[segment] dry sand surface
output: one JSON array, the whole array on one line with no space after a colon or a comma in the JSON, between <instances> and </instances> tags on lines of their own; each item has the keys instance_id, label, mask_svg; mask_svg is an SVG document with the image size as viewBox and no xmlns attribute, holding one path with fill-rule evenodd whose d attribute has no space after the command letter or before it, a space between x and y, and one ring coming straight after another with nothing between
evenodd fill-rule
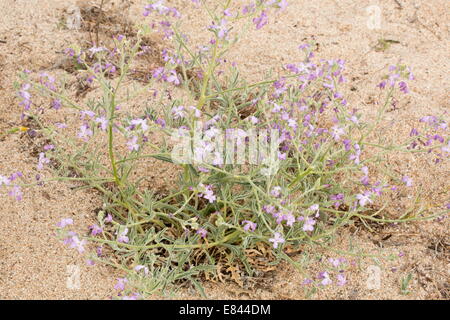
<instances>
[{"instance_id":1,"label":"dry sand surface","mask_svg":"<svg viewBox=\"0 0 450 320\"><path fill-rule=\"evenodd\" d=\"M343 58L347 64L347 77L350 81L347 94L350 105L363 111L364 117L371 118L376 111L372 100L378 96L375 86L389 65L401 60L413 68L416 78L411 84L411 95L400 102L397 110L391 112L383 125L385 134L393 139L406 135L421 116L434 114L450 119L450 55L450 2L446 0L417 1L393 0L368 1L364 0L290 0L288 10L270 18L270 23L259 31L251 30L231 52L229 59L238 63L248 81L261 79L265 71L272 67L276 75L281 65L300 60L299 44L312 39L319 43L317 56L327 59ZM94 210L101 206L101 199L89 191L73 191L70 185L50 184L44 187L27 190L21 203L3 197L0 206L0 299L106 299L114 295L114 283L119 274L108 267L86 265L85 258L62 245L55 237L55 225L62 217L73 217L78 231L86 230L94 218ZM313 297L324 299L450 299L449 218L439 221L386 226L373 234L362 228L342 231L335 239L335 249L394 257L390 260L373 257L347 257L353 260L348 284L342 288L334 286L320 291ZM20 124L20 108L12 85L18 71L25 69L36 71L50 68L61 59L63 50L72 43L88 39L87 32L61 28L66 9L75 4L75 0L0 0L0 133ZM305 299L302 274L285 265L255 285L205 283L206 291L210 298ZM432 157L395 155L391 158L392 166L414 178L415 190L422 192L426 206L435 207L449 202L449 164L434 165ZM30 142L25 135L9 135L0 139L0 174L20 170L30 178L36 174L37 159L30 150ZM198 9L186 8L185 1L168 1L183 10L184 31L190 34L194 43L203 43L209 38L204 29L206 18ZM377 4L382 10L381 30L370 30L367 25L366 7ZM380 266L382 273L382 286L374 291L366 287L367 268L372 265ZM67 287L68 268L72 265L80 267L81 286L72 290ZM134 0L128 13L131 19L139 22L145 1ZM403 199L394 199L388 211L398 217L405 208ZM399 282L409 274L413 275L408 295L401 295ZM323 258L311 261L308 271L319 272L324 265ZM399 41L382 50L376 47L381 38ZM338 257L337 253L316 248L317 257ZM77 1L87 6L100 1ZM182 297L193 293L187 291Z\"/></svg>"}]
</instances>

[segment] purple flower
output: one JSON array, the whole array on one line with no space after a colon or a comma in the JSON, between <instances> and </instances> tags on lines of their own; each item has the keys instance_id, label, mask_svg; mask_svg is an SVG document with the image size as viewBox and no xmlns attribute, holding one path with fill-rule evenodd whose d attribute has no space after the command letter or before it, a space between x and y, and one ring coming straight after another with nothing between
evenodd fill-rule
<instances>
[{"instance_id":1,"label":"purple flower","mask_svg":"<svg viewBox=\"0 0 450 320\"><path fill-rule=\"evenodd\" d=\"M87 123L83 123L85 124L81 125L79 130L77 134L77 136L81 139L82 139L87 142L92 135L93 135L93 131L92 130Z\"/></svg>"},{"instance_id":2,"label":"purple flower","mask_svg":"<svg viewBox=\"0 0 450 320\"><path fill-rule=\"evenodd\" d=\"M343 286L345 285L347 281L345 275L340 273L337 276L338 286Z\"/></svg>"},{"instance_id":3,"label":"purple flower","mask_svg":"<svg viewBox=\"0 0 450 320\"><path fill-rule=\"evenodd\" d=\"M90 57L94 57L92 56L95 55L95 54L103 51L107 51L107 49L103 47L95 47L95 46L88 49L88 50L90 54Z\"/></svg>"},{"instance_id":4,"label":"purple flower","mask_svg":"<svg viewBox=\"0 0 450 320\"><path fill-rule=\"evenodd\" d=\"M285 241L285 240L281 235L279 232L275 232L274 235L274 237L269 239L270 240L268 241L273 243L273 248L277 249L279 244L284 243Z\"/></svg>"},{"instance_id":5,"label":"purple flower","mask_svg":"<svg viewBox=\"0 0 450 320\"><path fill-rule=\"evenodd\" d=\"M244 220L243 222L242 220L242 225L243 223L244 227L243 229L248 232L250 230L252 232L254 232L256 230L257 224L248 220Z\"/></svg>"},{"instance_id":6,"label":"purple flower","mask_svg":"<svg viewBox=\"0 0 450 320\"><path fill-rule=\"evenodd\" d=\"M0 175L0 186L2 185L6 185L6 186L10 184L10 179L4 176Z\"/></svg>"},{"instance_id":7,"label":"purple flower","mask_svg":"<svg viewBox=\"0 0 450 320\"><path fill-rule=\"evenodd\" d=\"M364 192L366 193L361 194L357 194L356 197L360 205L363 207L368 203L373 203L373 202L370 197L372 193L368 191Z\"/></svg>"},{"instance_id":8,"label":"purple flower","mask_svg":"<svg viewBox=\"0 0 450 320\"><path fill-rule=\"evenodd\" d=\"M262 11L260 15L260 16L257 17L253 19L253 23L256 25L256 29L258 30L262 28L262 27L268 23L268 19L267 16L266 11Z\"/></svg>"},{"instance_id":9,"label":"purple flower","mask_svg":"<svg viewBox=\"0 0 450 320\"><path fill-rule=\"evenodd\" d=\"M276 187L273 187L270 193L273 197L277 198L281 196L281 192L282 188L278 186L274 186Z\"/></svg>"},{"instance_id":10,"label":"purple flower","mask_svg":"<svg viewBox=\"0 0 450 320\"><path fill-rule=\"evenodd\" d=\"M406 176L405 175L402 179L402 183L403 181L407 187L412 187L413 183L413 181L410 177Z\"/></svg>"},{"instance_id":11,"label":"purple flower","mask_svg":"<svg viewBox=\"0 0 450 320\"><path fill-rule=\"evenodd\" d=\"M384 80L378 84L377 87L381 88L379 89L384 89L386 86L387 82Z\"/></svg>"},{"instance_id":12,"label":"purple flower","mask_svg":"<svg viewBox=\"0 0 450 320\"><path fill-rule=\"evenodd\" d=\"M15 185L8 193L8 195L16 199L16 201L21 201L23 198L23 194L21 188L22 187Z\"/></svg>"},{"instance_id":13,"label":"purple flower","mask_svg":"<svg viewBox=\"0 0 450 320\"><path fill-rule=\"evenodd\" d=\"M149 271L148 267L147 267L143 265L138 265L133 269L137 272L141 271L142 269L144 273L146 275L148 275Z\"/></svg>"},{"instance_id":14,"label":"purple flower","mask_svg":"<svg viewBox=\"0 0 450 320\"><path fill-rule=\"evenodd\" d=\"M127 146L130 151L138 151L139 149L139 144L137 143L138 139L138 137L137 136L133 136L132 138L127 141Z\"/></svg>"},{"instance_id":15,"label":"purple flower","mask_svg":"<svg viewBox=\"0 0 450 320\"><path fill-rule=\"evenodd\" d=\"M400 82L399 83L400 91L401 91L406 94L410 93L409 92L409 90L406 82L402 81Z\"/></svg>"},{"instance_id":16,"label":"purple flower","mask_svg":"<svg viewBox=\"0 0 450 320\"><path fill-rule=\"evenodd\" d=\"M320 272L318 278L322 280L321 283L322 285L327 286L325 285L329 285L333 282L332 281L329 276L328 272L324 271L325 272Z\"/></svg>"},{"instance_id":17,"label":"purple flower","mask_svg":"<svg viewBox=\"0 0 450 320\"><path fill-rule=\"evenodd\" d=\"M128 283L128 279L124 278L117 278L117 282L114 287L114 289L115 289L119 291L124 291L125 289L126 284Z\"/></svg>"},{"instance_id":18,"label":"purple flower","mask_svg":"<svg viewBox=\"0 0 450 320\"><path fill-rule=\"evenodd\" d=\"M132 293L134 294L123 296L122 295L121 300L130 300L130 301L134 300L138 300L140 297L139 293Z\"/></svg>"},{"instance_id":19,"label":"purple flower","mask_svg":"<svg viewBox=\"0 0 450 320\"><path fill-rule=\"evenodd\" d=\"M170 83L173 83L175 85L179 85L181 83L175 70L171 70L165 80Z\"/></svg>"},{"instance_id":20,"label":"purple flower","mask_svg":"<svg viewBox=\"0 0 450 320\"><path fill-rule=\"evenodd\" d=\"M350 155L349 160L353 161L355 164L359 164L360 163L360 159L361 151L359 144L356 144L353 146L356 152L354 154Z\"/></svg>"},{"instance_id":21,"label":"purple flower","mask_svg":"<svg viewBox=\"0 0 450 320\"><path fill-rule=\"evenodd\" d=\"M334 206L336 208L338 208L342 202L341 202L344 198L344 194L338 194L334 195L331 195L330 198L332 201L335 201Z\"/></svg>"},{"instance_id":22,"label":"purple flower","mask_svg":"<svg viewBox=\"0 0 450 320\"><path fill-rule=\"evenodd\" d=\"M94 236L95 236L102 233L103 231L103 229L99 226L96 224L93 225L88 228L91 230L91 235Z\"/></svg>"},{"instance_id":23,"label":"purple flower","mask_svg":"<svg viewBox=\"0 0 450 320\"><path fill-rule=\"evenodd\" d=\"M306 232L307 231L312 231L314 230L314 226L316 223L315 219L310 217L307 217L305 220L304 224L302 228L302 230Z\"/></svg>"},{"instance_id":24,"label":"purple flower","mask_svg":"<svg viewBox=\"0 0 450 320\"><path fill-rule=\"evenodd\" d=\"M52 104L52 108L56 109L54 110L59 110L62 106L62 104L60 100L58 99L54 99L56 100L53 100Z\"/></svg>"},{"instance_id":25,"label":"purple flower","mask_svg":"<svg viewBox=\"0 0 450 320\"><path fill-rule=\"evenodd\" d=\"M29 110L29 109L31 106L31 95L28 91L31 87L31 85L29 84L23 84L20 91L19 92L19 96L23 99L19 105L24 106L25 110Z\"/></svg>"},{"instance_id":26,"label":"purple flower","mask_svg":"<svg viewBox=\"0 0 450 320\"><path fill-rule=\"evenodd\" d=\"M412 128L411 132L410 133L411 138L413 136L418 136L419 134L418 130L416 128Z\"/></svg>"},{"instance_id":27,"label":"purple flower","mask_svg":"<svg viewBox=\"0 0 450 320\"><path fill-rule=\"evenodd\" d=\"M331 131L331 135L334 139L335 141L339 141L341 140L341 136L345 134L345 129L342 128L336 125L334 126L333 126Z\"/></svg>"},{"instance_id":28,"label":"purple flower","mask_svg":"<svg viewBox=\"0 0 450 320\"><path fill-rule=\"evenodd\" d=\"M148 124L147 126L147 121L146 119L142 119L138 118L140 119L134 119L130 121L130 122L133 127L137 127L140 126L142 130L142 131L146 132L149 128Z\"/></svg>"},{"instance_id":29,"label":"purple flower","mask_svg":"<svg viewBox=\"0 0 450 320\"><path fill-rule=\"evenodd\" d=\"M204 198L207 199L210 203L214 203L212 202L216 201L216 196L215 196L211 185L207 185L201 184L200 183L199 188L202 193L199 194L199 196Z\"/></svg>"},{"instance_id":30,"label":"purple flower","mask_svg":"<svg viewBox=\"0 0 450 320\"><path fill-rule=\"evenodd\" d=\"M45 151L54 150L55 149L54 145L50 144L49 145L45 145L44 148Z\"/></svg>"},{"instance_id":31,"label":"purple flower","mask_svg":"<svg viewBox=\"0 0 450 320\"><path fill-rule=\"evenodd\" d=\"M101 129L101 130L106 131L107 129L107 128L109 121L104 117L97 117L95 120L95 122L99 124Z\"/></svg>"},{"instance_id":32,"label":"purple flower","mask_svg":"<svg viewBox=\"0 0 450 320\"><path fill-rule=\"evenodd\" d=\"M88 266L92 266L96 264L95 263L93 260L89 259L88 260L87 258L86 263Z\"/></svg>"},{"instance_id":33,"label":"purple flower","mask_svg":"<svg viewBox=\"0 0 450 320\"><path fill-rule=\"evenodd\" d=\"M56 225L60 228L64 228L68 225L72 225L73 223L73 219L69 218L64 218Z\"/></svg>"},{"instance_id":34,"label":"purple flower","mask_svg":"<svg viewBox=\"0 0 450 320\"><path fill-rule=\"evenodd\" d=\"M175 119L180 119L185 117L186 115L185 111L184 110L184 106L180 106L176 107L173 107L171 111L172 111L173 117Z\"/></svg>"},{"instance_id":35,"label":"purple flower","mask_svg":"<svg viewBox=\"0 0 450 320\"><path fill-rule=\"evenodd\" d=\"M201 238L206 238L207 234L207 230L203 228L199 228L196 232L196 234L200 235Z\"/></svg>"},{"instance_id":36,"label":"purple flower","mask_svg":"<svg viewBox=\"0 0 450 320\"><path fill-rule=\"evenodd\" d=\"M109 223L113 221L113 220L112 216L109 212L107 216L104 220L105 223Z\"/></svg>"},{"instance_id":37,"label":"purple flower","mask_svg":"<svg viewBox=\"0 0 450 320\"><path fill-rule=\"evenodd\" d=\"M118 234L118 236L117 241L121 243L128 243L129 241L129 239L127 235L128 231L129 231L128 228L125 228L123 231Z\"/></svg>"},{"instance_id":38,"label":"purple flower","mask_svg":"<svg viewBox=\"0 0 450 320\"><path fill-rule=\"evenodd\" d=\"M44 168L44 164L46 164L50 163L50 161L49 159L45 157L45 153L41 152L39 155L39 159L37 167L38 170L42 170Z\"/></svg>"},{"instance_id":39,"label":"purple flower","mask_svg":"<svg viewBox=\"0 0 450 320\"><path fill-rule=\"evenodd\" d=\"M86 240L80 240L76 234L72 232L69 232L69 237L64 240L64 243L68 245L71 248L77 249L79 253L83 253L85 251L84 246L86 244Z\"/></svg>"}]
</instances>

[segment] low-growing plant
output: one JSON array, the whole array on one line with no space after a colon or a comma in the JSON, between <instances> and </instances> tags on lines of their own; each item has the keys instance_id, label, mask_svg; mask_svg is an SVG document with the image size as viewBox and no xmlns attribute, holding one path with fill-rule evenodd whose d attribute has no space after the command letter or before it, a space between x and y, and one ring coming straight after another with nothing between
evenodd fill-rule
<instances>
[{"instance_id":1,"label":"low-growing plant","mask_svg":"<svg viewBox=\"0 0 450 320\"><path fill-rule=\"evenodd\" d=\"M97 211L97 221L86 236L66 229L74 221L69 217L58 224L59 234L66 244L83 253L88 242L96 245L96 250L88 255L90 263L103 262L125 271L128 277L119 279L116 288L125 299L156 293L167 293L178 282L189 280L201 291L200 275L210 279L227 272L238 278L241 274L237 270L251 276L259 273L259 266L253 256L256 251L268 265L288 260L301 270L301 264L287 253L314 245L326 247L341 228L355 221L389 223L428 219L444 214L444 210L429 212L417 206L398 217L386 217L381 196L412 185L411 177L394 174L385 161L387 155L394 152L435 152L439 162L449 155L448 129L445 122L433 116L424 118L431 133L420 134L415 128L403 144L395 145L379 137L377 130L387 109L397 102L396 96L409 93L407 81L414 79L411 70L402 64L392 66L378 87L385 97L377 106L377 118L366 122L356 108L350 107L342 92L346 84L344 60L316 60L309 44L299 45L304 60L284 66L281 77L249 84L242 78L236 65L227 61L226 54L240 37L239 31L250 27L263 28L271 12L286 9L286 0L260 0L243 7L235 6L232 0L211 3L201 0L191 1L206 10L212 22L208 27L211 37L209 43L199 48L192 46L177 19L181 14L160 0L146 6L144 16L155 15L154 23L174 45L162 53L166 65L153 70L149 84L132 88L127 83L135 60L145 53L141 40L146 33L158 32L145 25L135 39L119 35L114 38L114 48L101 47L98 43L85 52L74 45L65 52L73 58L88 85L97 85L103 96L88 101L86 106L71 99L64 81L59 82L49 74L22 73L18 87L26 130L42 136L37 170L50 166L57 176L46 179L42 173L32 183L19 172L0 179L0 183L8 188L11 196L22 199L22 187L39 186L53 181L79 183L80 189L94 190L103 196L103 207ZM146 179L147 159L155 159L179 175L179 179L162 191ZM136 99L150 95L160 102L127 113L126 106ZM47 101L54 110L66 109L67 124L45 119ZM175 87L184 88L189 97L176 97ZM317 285L330 283L329 274L324 272ZM233 25L248 20L247 26L232 29ZM345 276L339 273L338 283L345 284ZM165 101L163 92L170 92L171 100ZM70 126L78 128L75 135Z\"/></svg>"}]
</instances>

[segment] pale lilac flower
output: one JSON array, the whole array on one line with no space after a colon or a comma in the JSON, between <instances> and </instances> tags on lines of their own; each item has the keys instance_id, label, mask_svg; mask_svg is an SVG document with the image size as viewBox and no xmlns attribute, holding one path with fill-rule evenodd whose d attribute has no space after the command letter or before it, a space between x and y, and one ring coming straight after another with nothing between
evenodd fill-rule
<instances>
[{"instance_id":1,"label":"pale lilac flower","mask_svg":"<svg viewBox=\"0 0 450 320\"><path fill-rule=\"evenodd\" d=\"M31 94L27 91L30 90L31 86L29 83L24 83L26 84L23 84L21 89L19 92L19 96L23 99L22 102L21 101L19 105L24 106L25 110L26 110L30 109L31 105Z\"/></svg>"},{"instance_id":2,"label":"pale lilac flower","mask_svg":"<svg viewBox=\"0 0 450 320\"><path fill-rule=\"evenodd\" d=\"M64 228L69 225L72 225L73 223L73 219L69 218L64 218L56 225L60 228Z\"/></svg>"},{"instance_id":3,"label":"pale lilac flower","mask_svg":"<svg viewBox=\"0 0 450 320\"><path fill-rule=\"evenodd\" d=\"M77 249L79 253L83 253L85 251L84 246L87 243L86 240L80 240L76 234L72 233L69 234L71 235L69 238L65 239L65 243L69 245L70 249L71 248Z\"/></svg>"},{"instance_id":4,"label":"pale lilac flower","mask_svg":"<svg viewBox=\"0 0 450 320\"><path fill-rule=\"evenodd\" d=\"M286 221L286 225L290 227L292 227L296 220L295 216L291 213L287 213L289 214L283 215L283 219Z\"/></svg>"},{"instance_id":5,"label":"pale lilac flower","mask_svg":"<svg viewBox=\"0 0 450 320\"><path fill-rule=\"evenodd\" d=\"M94 47L96 46L93 47L87 50L90 52L90 57L92 57L97 53L104 51L108 50L107 49L103 47Z\"/></svg>"},{"instance_id":6,"label":"pale lilac flower","mask_svg":"<svg viewBox=\"0 0 450 320\"><path fill-rule=\"evenodd\" d=\"M89 259L87 259L86 262L87 265L90 266L94 266L95 264L95 262L93 260Z\"/></svg>"},{"instance_id":7,"label":"pale lilac flower","mask_svg":"<svg viewBox=\"0 0 450 320\"><path fill-rule=\"evenodd\" d=\"M260 16L257 17L253 19L253 23L255 24L257 30L261 29L264 26L268 23L268 19L267 16L266 11L262 11L260 15Z\"/></svg>"},{"instance_id":8,"label":"pale lilac flower","mask_svg":"<svg viewBox=\"0 0 450 320\"><path fill-rule=\"evenodd\" d=\"M44 164L46 164L50 163L50 159L49 159L45 157L45 153L41 152L39 155L39 159L37 167L38 170L42 170L44 168Z\"/></svg>"},{"instance_id":9,"label":"pale lilac flower","mask_svg":"<svg viewBox=\"0 0 450 320\"><path fill-rule=\"evenodd\" d=\"M113 220L112 216L109 212L107 216L104 220L105 223L109 223L113 221Z\"/></svg>"},{"instance_id":10,"label":"pale lilac flower","mask_svg":"<svg viewBox=\"0 0 450 320\"><path fill-rule=\"evenodd\" d=\"M360 205L363 207L368 203L373 203L373 202L370 197L371 196L371 192L368 192L368 191L363 194L357 194L356 197Z\"/></svg>"},{"instance_id":11,"label":"pale lilac flower","mask_svg":"<svg viewBox=\"0 0 450 320\"><path fill-rule=\"evenodd\" d=\"M211 185L207 185L201 184L199 186L199 190L202 192L198 195L208 200L210 203L214 203L212 202L216 201L216 196L215 196Z\"/></svg>"},{"instance_id":12,"label":"pale lilac flower","mask_svg":"<svg viewBox=\"0 0 450 320\"><path fill-rule=\"evenodd\" d=\"M77 134L77 135L79 138L85 140L83 141L88 141L91 136L93 135L93 131L92 130L87 123L83 123L85 124L81 125L79 130Z\"/></svg>"},{"instance_id":13,"label":"pale lilac flower","mask_svg":"<svg viewBox=\"0 0 450 320\"><path fill-rule=\"evenodd\" d=\"M217 35L219 39L225 39L227 35L228 31L227 22L228 24L227 20L223 19L222 19L219 26L214 24L209 27L210 30L215 30L217 31Z\"/></svg>"},{"instance_id":14,"label":"pale lilac flower","mask_svg":"<svg viewBox=\"0 0 450 320\"><path fill-rule=\"evenodd\" d=\"M10 184L10 179L4 176L0 175L0 186L3 185L7 186L8 185Z\"/></svg>"},{"instance_id":15,"label":"pale lilac flower","mask_svg":"<svg viewBox=\"0 0 450 320\"><path fill-rule=\"evenodd\" d=\"M310 217L307 217L305 220L304 224L302 228L302 230L306 232L307 231L313 231L314 229L314 225L316 224L316 220Z\"/></svg>"},{"instance_id":16,"label":"pale lilac flower","mask_svg":"<svg viewBox=\"0 0 450 320\"><path fill-rule=\"evenodd\" d=\"M278 4L278 6L281 12L282 11L286 9L288 5L288 1L286 0L280 0Z\"/></svg>"},{"instance_id":17,"label":"pale lilac flower","mask_svg":"<svg viewBox=\"0 0 450 320\"><path fill-rule=\"evenodd\" d=\"M322 280L321 283L322 285L327 286L325 285L329 285L333 282L332 281L329 276L328 272L324 271L319 273L319 277L318 278Z\"/></svg>"},{"instance_id":18,"label":"pale lilac flower","mask_svg":"<svg viewBox=\"0 0 450 320\"><path fill-rule=\"evenodd\" d=\"M101 129L101 130L106 131L107 129L107 128L109 121L104 117L97 117L95 120L95 122L99 124Z\"/></svg>"},{"instance_id":19,"label":"pale lilac flower","mask_svg":"<svg viewBox=\"0 0 450 320\"><path fill-rule=\"evenodd\" d=\"M281 196L281 194L282 188L280 186L276 186L274 187L273 187L270 193L273 197L277 198Z\"/></svg>"},{"instance_id":20,"label":"pale lilac flower","mask_svg":"<svg viewBox=\"0 0 450 320\"><path fill-rule=\"evenodd\" d=\"M93 118L95 116L95 112L94 112L90 110L84 110L80 112L80 119L83 120L87 117L89 118Z\"/></svg>"},{"instance_id":21,"label":"pale lilac flower","mask_svg":"<svg viewBox=\"0 0 450 320\"><path fill-rule=\"evenodd\" d=\"M175 119L179 119L184 118L186 114L185 115L184 106L179 106L177 107L173 107L172 110L173 118Z\"/></svg>"},{"instance_id":22,"label":"pale lilac flower","mask_svg":"<svg viewBox=\"0 0 450 320\"><path fill-rule=\"evenodd\" d=\"M194 116L197 118L200 118L202 113L201 112L199 109L194 106L190 106L189 109L190 109L194 112Z\"/></svg>"},{"instance_id":23,"label":"pale lilac flower","mask_svg":"<svg viewBox=\"0 0 450 320\"><path fill-rule=\"evenodd\" d=\"M64 129L67 128L67 124L63 123L55 123L55 126L60 129Z\"/></svg>"},{"instance_id":24,"label":"pale lilac flower","mask_svg":"<svg viewBox=\"0 0 450 320\"><path fill-rule=\"evenodd\" d=\"M169 73L169 76L166 77L166 81L175 85L179 85L181 83L175 70L171 70Z\"/></svg>"},{"instance_id":25,"label":"pale lilac flower","mask_svg":"<svg viewBox=\"0 0 450 320\"><path fill-rule=\"evenodd\" d=\"M346 262L346 259L344 258L329 258L328 261L334 266L332 267L338 268L342 263Z\"/></svg>"},{"instance_id":26,"label":"pale lilac flower","mask_svg":"<svg viewBox=\"0 0 450 320\"><path fill-rule=\"evenodd\" d=\"M160 14L164 15L168 13L170 9L166 6L164 5L165 1L163 0L159 0L155 2L156 3L146 5L144 9L144 16L148 16L151 12L156 11Z\"/></svg>"},{"instance_id":27,"label":"pale lilac flower","mask_svg":"<svg viewBox=\"0 0 450 320\"><path fill-rule=\"evenodd\" d=\"M23 198L23 194L21 188L22 187L15 185L8 193L8 195L16 199L16 201L21 201Z\"/></svg>"},{"instance_id":28,"label":"pale lilac flower","mask_svg":"<svg viewBox=\"0 0 450 320\"><path fill-rule=\"evenodd\" d=\"M319 215L319 208L320 208L318 204L313 204L313 205L309 207L309 210L315 213L315 217L318 217Z\"/></svg>"},{"instance_id":29,"label":"pale lilac flower","mask_svg":"<svg viewBox=\"0 0 450 320\"><path fill-rule=\"evenodd\" d=\"M200 235L201 238L206 238L207 234L207 230L203 228L199 228L196 232L196 234Z\"/></svg>"},{"instance_id":30,"label":"pale lilac flower","mask_svg":"<svg viewBox=\"0 0 450 320\"><path fill-rule=\"evenodd\" d=\"M57 99L53 100L52 104L52 108L56 109L54 110L59 110L62 106L61 100Z\"/></svg>"},{"instance_id":31,"label":"pale lilac flower","mask_svg":"<svg viewBox=\"0 0 450 320\"><path fill-rule=\"evenodd\" d=\"M256 230L257 224L248 220L244 220L242 223L244 226L243 230L248 232L249 230L253 232Z\"/></svg>"},{"instance_id":32,"label":"pale lilac flower","mask_svg":"<svg viewBox=\"0 0 450 320\"><path fill-rule=\"evenodd\" d=\"M125 301L129 300L128 301L138 300L140 297L139 293L132 293L134 294L122 296L121 299L122 300L127 300Z\"/></svg>"},{"instance_id":33,"label":"pale lilac flower","mask_svg":"<svg viewBox=\"0 0 450 320\"><path fill-rule=\"evenodd\" d=\"M355 144L354 147L354 148L356 152L354 154L350 155L349 160L353 161L355 164L359 164L360 163L360 159L361 151L359 144Z\"/></svg>"},{"instance_id":34,"label":"pale lilac flower","mask_svg":"<svg viewBox=\"0 0 450 320\"><path fill-rule=\"evenodd\" d=\"M103 247L100 246L96 248L96 253L98 257L101 257L103 253Z\"/></svg>"},{"instance_id":35,"label":"pale lilac flower","mask_svg":"<svg viewBox=\"0 0 450 320\"><path fill-rule=\"evenodd\" d=\"M304 282L303 280L302 285L309 285L313 283L313 280L311 279L304 279Z\"/></svg>"},{"instance_id":36,"label":"pale lilac flower","mask_svg":"<svg viewBox=\"0 0 450 320\"><path fill-rule=\"evenodd\" d=\"M118 234L118 236L117 241L121 243L127 243L129 242L129 238L128 238L127 234L129 230L128 228L125 228L123 231Z\"/></svg>"},{"instance_id":37,"label":"pale lilac flower","mask_svg":"<svg viewBox=\"0 0 450 320\"><path fill-rule=\"evenodd\" d=\"M285 242L285 240L281 235L279 232L275 232L274 235L274 237L269 239L270 240L268 241L273 243L273 246L276 250L278 247L278 245Z\"/></svg>"},{"instance_id":38,"label":"pale lilac flower","mask_svg":"<svg viewBox=\"0 0 450 320\"><path fill-rule=\"evenodd\" d=\"M224 10L223 13L225 16L231 17L232 15L231 9L229 8L228 8Z\"/></svg>"},{"instance_id":39,"label":"pale lilac flower","mask_svg":"<svg viewBox=\"0 0 450 320\"><path fill-rule=\"evenodd\" d=\"M96 224L93 225L88 228L91 230L91 235L94 236L95 236L102 233L103 231L103 229L99 226Z\"/></svg>"},{"instance_id":40,"label":"pale lilac flower","mask_svg":"<svg viewBox=\"0 0 450 320\"><path fill-rule=\"evenodd\" d=\"M139 144L137 143L138 139L138 137L137 136L133 136L132 138L128 140L127 145L129 150L132 151L138 151L139 149Z\"/></svg>"},{"instance_id":41,"label":"pale lilac flower","mask_svg":"<svg viewBox=\"0 0 450 320\"><path fill-rule=\"evenodd\" d=\"M55 149L55 146L52 144L48 144L50 145L46 145L42 148L46 151L53 150Z\"/></svg>"},{"instance_id":42,"label":"pale lilac flower","mask_svg":"<svg viewBox=\"0 0 450 320\"><path fill-rule=\"evenodd\" d=\"M143 265L138 265L133 269L137 272L141 271L142 269L144 273L146 275L148 275L149 271L148 267L147 267Z\"/></svg>"},{"instance_id":43,"label":"pale lilac flower","mask_svg":"<svg viewBox=\"0 0 450 320\"><path fill-rule=\"evenodd\" d=\"M264 211L269 214L274 214L275 210L275 207L272 205L264 205L263 208Z\"/></svg>"},{"instance_id":44,"label":"pale lilac flower","mask_svg":"<svg viewBox=\"0 0 450 320\"><path fill-rule=\"evenodd\" d=\"M344 274L339 273L337 276L338 286L345 286L345 285L347 282L346 278Z\"/></svg>"},{"instance_id":45,"label":"pale lilac flower","mask_svg":"<svg viewBox=\"0 0 450 320\"><path fill-rule=\"evenodd\" d=\"M336 125L332 127L331 135L334 139L335 141L339 141L341 140L341 136L345 134L345 129L342 128L337 125Z\"/></svg>"},{"instance_id":46,"label":"pale lilac flower","mask_svg":"<svg viewBox=\"0 0 450 320\"><path fill-rule=\"evenodd\" d=\"M278 113L280 112L285 108L281 105L277 105L279 104L274 103L274 108L272 109L272 113Z\"/></svg>"},{"instance_id":47,"label":"pale lilac flower","mask_svg":"<svg viewBox=\"0 0 450 320\"><path fill-rule=\"evenodd\" d=\"M408 86L406 82L402 81L400 82L399 83L400 91L401 91L406 94L410 93L409 92Z\"/></svg>"},{"instance_id":48,"label":"pale lilac flower","mask_svg":"<svg viewBox=\"0 0 450 320\"><path fill-rule=\"evenodd\" d=\"M136 127L140 126L142 130L142 131L146 132L149 128L148 124L147 126L147 121L146 119L142 119L138 118L140 119L135 119L131 120L131 124Z\"/></svg>"},{"instance_id":49,"label":"pale lilac flower","mask_svg":"<svg viewBox=\"0 0 450 320\"><path fill-rule=\"evenodd\" d=\"M115 289L119 291L124 291L125 289L126 284L128 283L128 279L126 278L117 278L117 282L114 287L114 289Z\"/></svg>"},{"instance_id":50,"label":"pale lilac flower","mask_svg":"<svg viewBox=\"0 0 450 320\"><path fill-rule=\"evenodd\" d=\"M410 177L406 176L405 175L402 179L402 183L403 181L407 187L412 187L413 185L413 181Z\"/></svg>"}]
</instances>

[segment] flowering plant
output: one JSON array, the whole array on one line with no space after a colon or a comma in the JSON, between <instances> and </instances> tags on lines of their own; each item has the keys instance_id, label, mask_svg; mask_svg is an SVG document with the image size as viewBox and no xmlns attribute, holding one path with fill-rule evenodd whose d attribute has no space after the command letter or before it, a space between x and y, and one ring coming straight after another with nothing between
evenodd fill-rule
<instances>
[{"instance_id":1,"label":"flowering plant","mask_svg":"<svg viewBox=\"0 0 450 320\"><path fill-rule=\"evenodd\" d=\"M117 35L112 48L94 46L86 51L74 46L66 51L78 66L86 85L99 87L103 94L85 106L71 99L64 83L45 73L36 75L26 72L21 74L22 83L17 85L20 104L24 109L22 117L32 123L44 142L36 169L44 172L31 184L18 172L8 177L0 176L0 184L7 187L11 196L21 201L23 186L41 185L52 181L80 183L80 187L94 189L103 196L103 205L86 237L67 230L74 220L66 218L57 225L65 243L83 253L88 242L96 245L96 250L89 257L90 262L101 261L126 271L129 278L120 278L117 287L124 297L135 297L160 291L180 280L190 280L198 287L197 275L216 276L218 266L239 265L252 276L258 269L248 256L249 249L271 248L267 261L287 261L298 264L285 252L285 248L300 248L306 244L323 245L335 231L356 220L380 222L403 222L435 217L421 211L406 217L386 218L379 200L383 194L412 186L412 179L403 175L371 176L371 163L383 166L382 157L390 152L435 152L440 162L449 155L448 127L444 121L431 116L421 120L429 125L430 132L422 136L416 128L402 145L375 144L371 139L387 109L397 102L395 96L409 93L408 83L413 77L411 70L403 65L392 66L378 87L385 93L374 122L365 122L357 109L350 107L342 92L346 82L344 60L316 60L311 45L307 43L298 47L304 59L284 66L282 76L251 84L240 78L238 67L226 61L226 52L239 40L239 33L231 28L234 22L246 18L255 29L264 28L272 12L286 9L286 0L258 0L242 7L234 6L231 0L212 7L200 0L191 2L206 9L212 21L207 27L211 34L209 43L199 48L192 47L177 20L182 13L159 0L145 6L143 15L159 17L158 31L174 42L173 48L161 52L165 65L152 70L149 82L131 92L125 83L133 75L133 63L146 52L141 40L150 31L144 27L135 39ZM147 159L155 159L180 175L178 184L160 192L147 182L145 167ZM162 105L126 112L126 107L140 96L159 97ZM63 123L43 119L47 108L56 114L65 108L72 119ZM176 93L181 88L190 96L163 103L162 92ZM126 287L131 283L139 289L139 294L125 295ZM45 178L49 166L59 174L56 178ZM330 283L329 273L323 272L322 283ZM340 274L339 283L345 283L345 277ZM42 107L45 100L51 107Z\"/></svg>"}]
</instances>

